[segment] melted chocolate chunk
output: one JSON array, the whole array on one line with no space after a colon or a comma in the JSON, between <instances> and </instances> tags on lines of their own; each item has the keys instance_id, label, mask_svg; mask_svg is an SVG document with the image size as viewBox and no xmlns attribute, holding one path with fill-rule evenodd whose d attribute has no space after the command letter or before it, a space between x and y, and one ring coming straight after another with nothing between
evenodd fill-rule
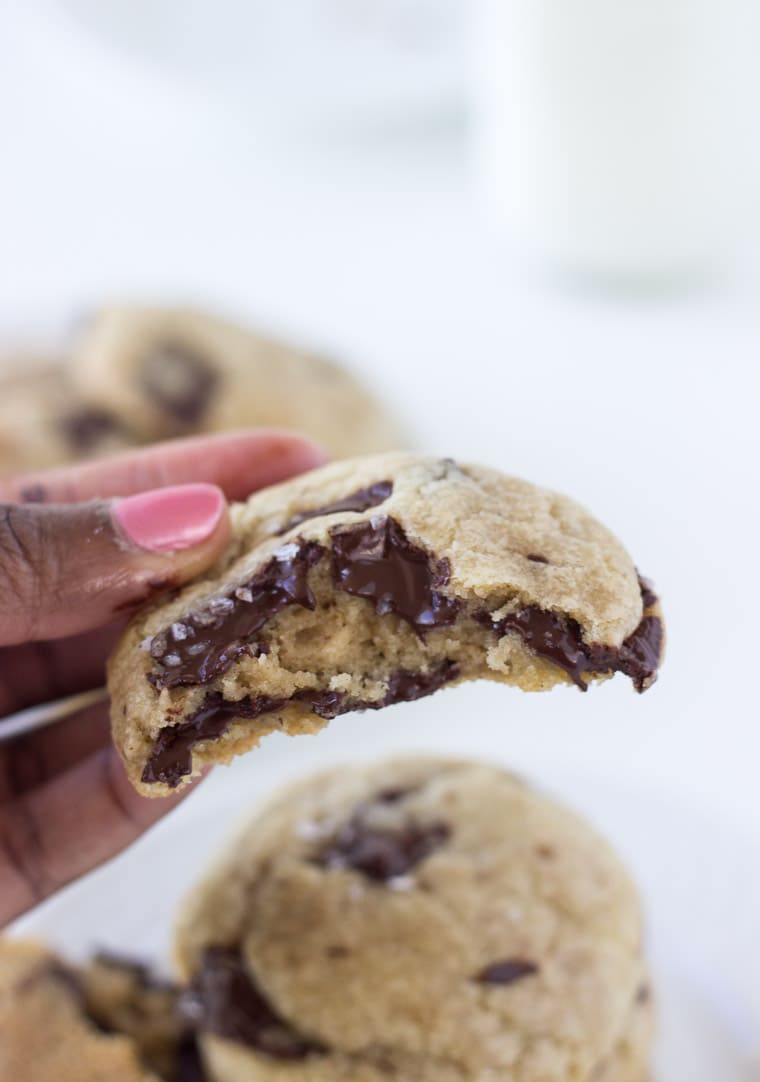
<instances>
[{"instance_id":1,"label":"melted chocolate chunk","mask_svg":"<svg viewBox=\"0 0 760 1082\"><path fill-rule=\"evenodd\" d=\"M576 621L535 606L530 606L510 614L491 624L500 637L510 630L518 633L532 652L555 663L565 670L583 691L588 687L581 674L589 670L587 651L582 641L580 625Z\"/></svg>"},{"instance_id":2,"label":"melted chocolate chunk","mask_svg":"<svg viewBox=\"0 0 760 1082\"><path fill-rule=\"evenodd\" d=\"M360 709L376 709L400 702L413 701L432 694L446 684L458 679L460 672L458 663L446 659L432 672L425 674L400 670L389 677L387 693L379 703L367 703L362 705Z\"/></svg>"},{"instance_id":3,"label":"melted chocolate chunk","mask_svg":"<svg viewBox=\"0 0 760 1082\"><path fill-rule=\"evenodd\" d=\"M445 684L458 678L460 669L456 663L446 660L430 673L414 673L404 670L398 670L389 677L385 694L379 700L368 700L354 699L341 692L321 691L306 689L294 694L293 700L305 703L319 716L329 720L341 714L369 710L376 710L401 702L413 701L432 694Z\"/></svg>"},{"instance_id":4,"label":"melted chocolate chunk","mask_svg":"<svg viewBox=\"0 0 760 1082\"><path fill-rule=\"evenodd\" d=\"M631 678L637 691L642 692L655 682L663 647L663 625L659 617L651 615L644 617L632 635L624 641L618 651L597 646L592 648L591 657L595 671L602 672L613 670L621 671Z\"/></svg>"},{"instance_id":5,"label":"melted chocolate chunk","mask_svg":"<svg viewBox=\"0 0 760 1082\"><path fill-rule=\"evenodd\" d=\"M359 810L318 855L315 862L326 869L349 868L360 872L368 878L378 882L384 882L406 874L442 846L449 836L450 830L443 822L424 825L409 822L402 831L381 830L372 828L366 821L366 807Z\"/></svg>"},{"instance_id":6,"label":"melted chocolate chunk","mask_svg":"<svg viewBox=\"0 0 760 1082\"><path fill-rule=\"evenodd\" d=\"M651 582L645 578L639 575L638 579L642 597L642 602L645 609L651 608L657 604L659 600Z\"/></svg>"},{"instance_id":7,"label":"melted chocolate chunk","mask_svg":"<svg viewBox=\"0 0 760 1082\"><path fill-rule=\"evenodd\" d=\"M247 969L239 952L231 948L215 947L206 951L190 987L180 999L180 1011L192 1026L226 1039L244 1044L274 1058L292 1060L299 1060L326 1051L322 1045L301 1035L282 1018L265 998Z\"/></svg>"},{"instance_id":8,"label":"melted chocolate chunk","mask_svg":"<svg viewBox=\"0 0 760 1082\"><path fill-rule=\"evenodd\" d=\"M402 701L410 701L430 694L459 676L459 667L447 660L429 674L416 674L400 671L390 676L386 694L378 701L353 700L344 693L327 690L304 689L294 694L291 699L260 696L228 701L218 692L210 692L201 706L184 721L162 729L143 770L142 781L147 784L160 782L176 788L182 778L192 771L192 748L201 741L217 739L225 733L235 719L254 719L264 714L280 710L290 701L303 703L319 716L328 720L347 712L381 708Z\"/></svg>"},{"instance_id":9,"label":"melted chocolate chunk","mask_svg":"<svg viewBox=\"0 0 760 1082\"><path fill-rule=\"evenodd\" d=\"M209 693L203 704L183 722L162 729L143 770L142 779L144 783L164 783L173 788L192 771L192 749L199 742L221 738L236 718L251 719L282 708L286 700L263 696L230 702L224 700L220 692Z\"/></svg>"},{"instance_id":10,"label":"melted chocolate chunk","mask_svg":"<svg viewBox=\"0 0 760 1082\"><path fill-rule=\"evenodd\" d=\"M159 670L148 674L148 679L157 689L205 684L227 671L240 655L261 652L252 641L266 623L287 606L295 603L313 611L316 603L308 584L308 572L321 558L325 550L317 543L298 540L284 545L255 576L228 594L212 599L205 609L193 612L152 638L149 651Z\"/></svg>"},{"instance_id":11,"label":"melted chocolate chunk","mask_svg":"<svg viewBox=\"0 0 760 1082\"><path fill-rule=\"evenodd\" d=\"M200 421L208 406L219 379L218 374L213 365L203 355L187 345L171 341L156 347L143 362L139 379L146 393L176 421L184 425L194 425Z\"/></svg>"},{"instance_id":12,"label":"melted chocolate chunk","mask_svg":"<svg viewBox=\"0 0 760 1082\"><path fill-rule=\"evenodd\" d=\"M400 525L391 517L379 516L368 521L331 530L334 581L337 588L372 601L378 615L394 613L406 620L420 635L432 628L453 625L461 606L460 602L445 596L438 590L450 581L450 564L443 558L433 567L427 553L408 539Z\"/></svg>"},{"instance_id":13,"label":"melted chocolate chunk","mask_svg":"<svg viewBox=\"0 0 760 1082\"><path fill-rule=\"evenodd\" d=\"M174 1082L207 1082L207 1078L196 1039L192 1036L187 1036L179 1047L177 1053L175 1069Z\"/></svg>"},{"instance_id":14,"label":"melted chocolate chunk","mask_svg":"<svg viewBox=\"0 0 760 1082\"><path fill-rule=\"evenodd\" d=\"M631 678L637 691L643 692L656 680L663 642L663 628L659 616L645 615L636 629L618 648L597 644L586 644L583 640L581 627L574 619L534 606L527 606L494 622L488 613L476 617L487 626L491 626L500 637L511 630L521 636L529 650L538 656L553 662L566 671L576 685L584 692L588 686L583 674L590 673L622 672ZM642 584L642 600L645 608L649 608L658 600L649 587Z\"/></svg>"},{"instance_id":15,"label":"melted chocolate chunk","mask_svg":"<svg viewBox=\"0 0 760 1082\"><path fill-rule=\"evenodd\" d=\"M487 966L476 977L477 982L484 984L509 985L538 973L539 968L536 963L520 958L513 958L498 961Z\"/></svg>"},{"instance_id":16,"label":"melted chocolate chunk","mask_svg":"<svg viewBox=\"0 0 760 1082\"><path fill-rule=\"evenodd\" d=\"M393 482L388 480L378 482L368 487L357 491L342 499L315 509L296 513L277 533L282 535L305 521L318 517L343 512L361 512L384 503L391 495L393 490Z\"/></svg>"},{"instance_id":17,"label":"melted chocolate chunk","mask_svg":"<svg viewBox=\"0 0 760 1082\"><path fill-rule=\"evenodd\" d=\"M67 441L77 452L85 453L94 449L104 440L122 433L123 427L115 416L106 410L95 408L83 408L59 419L59 425Z\"/></svg>"},{"instance_id":18,"label":"melted chocolate chunk","mask_svg":"<svg viewBox=\"0 0 760 1082\"><path fill-rule=\"evenodd\" d=\"M545 557L541 555L537 554L527 554L526 559L532 562L543 564L548 564L549 560Z\"/></svg>"}]
</instances>

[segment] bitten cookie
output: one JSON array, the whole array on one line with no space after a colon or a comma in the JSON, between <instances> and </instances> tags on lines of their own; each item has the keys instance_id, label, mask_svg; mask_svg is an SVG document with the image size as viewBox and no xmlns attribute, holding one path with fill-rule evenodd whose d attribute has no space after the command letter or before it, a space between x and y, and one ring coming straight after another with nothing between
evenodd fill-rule
<instances>
[{"instance_id":1,"label":"bitten cookie","mask_svg":"<svg viewBox=\"0 0 760 1082\"><path fill-rule=\"evenodd\" d=\"M200 1030L200 1046L214 1082L461 1082L645 1082L652 1035L652 1004L641 952L641 919L636 890L612 849L578 817L501 770L471 763L411 760L370 767L333 769L285 791L247 826L189 898L179 916L175 942L178 966L190 985L181 1002L184 1012Z\"/></svg>"},{"instance_id":2,"label":"bitten cookie","mask_svg":"<svg viewBox=\"0 0 760 1082\"><path fill-rule=\"evenodd\" d=\"M256 745L269 731L314 732L336 715L419 698L448 684L485 677L537 691L572 682L584 691L589 682L622 670L641 691L655 679L664 644L658 601L617 539L578 505L564 497L485 468L399 453L338 463L262 492L233 509L235 539L224 561L209 576L137 615L114 652L109 668L113 733L133 784L146 795L163 795L206 763L225 760Z\"/></svg>"},{"instance_id":3,"label":"bitten cookie","mask_svg":"<svg viewBox=\"0 0 760 1082\"><path fill-rule=\"evenodd\" d=\"M138 442L136 436L116 414L103 408L85 404L74 392L62 366L41 368L33 363L27 366L18 360L13 363L13 370L0 381L0 475L57 465L60 463L128 448Z\"/></svg>"},{"instance_id":4,"label":"bitten cookie","mask_svg":"<svg viewBox=\"0 0 760 1082\"><path fill-rule=\"evenodd\" d=\"M205 1082L195 1039L177 1010L178 988L155 978L144 966L102 955L81 968L64 962L42 944L25 941L0 940L0 1082Z\"/></svg>"},{"instance_id":5,"label":"bitten cookie","mask_svg":"<svg viewBox=\"0 0 760 1082\"><path fill-rule=\"evenodd\" d=\"M334 458L390 449L405 442L393 420L372 394L342 368L322 358L195 310L128 307L105 308L91 319L72 358L71 376L81 398L92 406L117 414L146 441L195 432L216 432L243 427L272 426L300 430L318 441Z\"/></svg>"}]
</instances>

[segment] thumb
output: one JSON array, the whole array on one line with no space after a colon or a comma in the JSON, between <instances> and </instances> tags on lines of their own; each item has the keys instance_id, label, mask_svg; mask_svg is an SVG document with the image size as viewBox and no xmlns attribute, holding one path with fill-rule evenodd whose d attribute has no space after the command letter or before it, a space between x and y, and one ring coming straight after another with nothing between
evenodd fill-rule
<instances>
[{"instance_id":1,"label":"thumb","mask_svg":"<svg viewBox=\"0 0 760 1082\"><path fill-rule=\"evenodd\" d=\"M200 573L217 559L229 539L229 522L224 494L215 485L189 484L146 492L123 499L70 505L0 505L0 645L64 637L108 623L116 614L159 591L178 586Z\"/></svg>"}]
</instances>

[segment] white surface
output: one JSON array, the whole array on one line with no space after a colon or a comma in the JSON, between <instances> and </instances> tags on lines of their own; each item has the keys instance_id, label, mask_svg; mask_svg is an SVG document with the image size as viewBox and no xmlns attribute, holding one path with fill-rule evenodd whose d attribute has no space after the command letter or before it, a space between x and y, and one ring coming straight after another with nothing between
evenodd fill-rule
<instances>
[{"instance_id":1,"label":"white surface","mask_svg":"<svg viewBox=\"0 0 760 1082\"><path fill-rule=\"evenodd\" d=\"M461 0L336 0L290 0L276 5L264 0L136 0L30 0L43 6L47 24L56 23L60 32L88 36L129 59L225 99L234 108L236 103L261 124L271 118L271 100L278 101L278 119L316 123L363 123L376 121L388 113L437 109L461 94L464 74L463 7Z\"/></svg>"},{"instance_id":2,"label":"white surface","mask_svg":"<svg viewBox=\"0 0 760 1082\"><path fill-rule=\"evenodd\" d=\"M148 73L80 36L51 31L31 4L5 10L0 45L0 116L4 165L0 173L1 323L9 335L60 327L102 295L168 296L208 302L336 351L369 376L408 420L420 446L502 467L578 497L619 533L662 592L668 618L669 652L659 685L640 698L620 678L583 696L569 688L528 697L491 685L466 687L375 716L341 719L315 740L272 741L240 766L252 789L329 759L409 747L485 752L539 778L603 777L633 793L661 793L664 807L693 809L681 817L647 817L642 805L640 852L656 862L651 915L698 994L724 988L730 1012L759 1034L756 870L759 835L757 645L760 314L755 248L735 277L683 296L606 298L563 290L527 275L483 228L469 196L461 127L456 118L434 130L393 129L382 140L321 143L271 136L157 73ZM163 829L182 831L203 808L220 834L227 822L202 793L124 859L41 911L35 927L53 934L66 928L64 909L138 944L164 934L165 910L145 884L189 858L162 848ZM700 846L702 815L712 840ZM734 1082L727 1068L710 1081ZM743 231L750 242L756 223L748 218ZM224 789L232 772L211 783Z\"/></svg>"}]
</instances>

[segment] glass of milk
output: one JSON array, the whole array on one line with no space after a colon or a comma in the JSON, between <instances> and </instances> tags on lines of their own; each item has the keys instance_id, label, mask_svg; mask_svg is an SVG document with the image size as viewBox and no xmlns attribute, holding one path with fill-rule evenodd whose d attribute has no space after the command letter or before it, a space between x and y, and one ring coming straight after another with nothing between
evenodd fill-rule
<instances>
[{"instance_id":1,"label":"glass of milk","mask_svg":"<svg viewBox=\"0 0 760 1082\"><path fill-rule=\"evenodd\" d=\"M702 275L720 265L747 223L756 178L760 102L752 46L758 41L756 0L472 0L477 184L492 223L507 234L513 244L552 268L595 277L649 283Z\"/></svg>"}]
</instances>

